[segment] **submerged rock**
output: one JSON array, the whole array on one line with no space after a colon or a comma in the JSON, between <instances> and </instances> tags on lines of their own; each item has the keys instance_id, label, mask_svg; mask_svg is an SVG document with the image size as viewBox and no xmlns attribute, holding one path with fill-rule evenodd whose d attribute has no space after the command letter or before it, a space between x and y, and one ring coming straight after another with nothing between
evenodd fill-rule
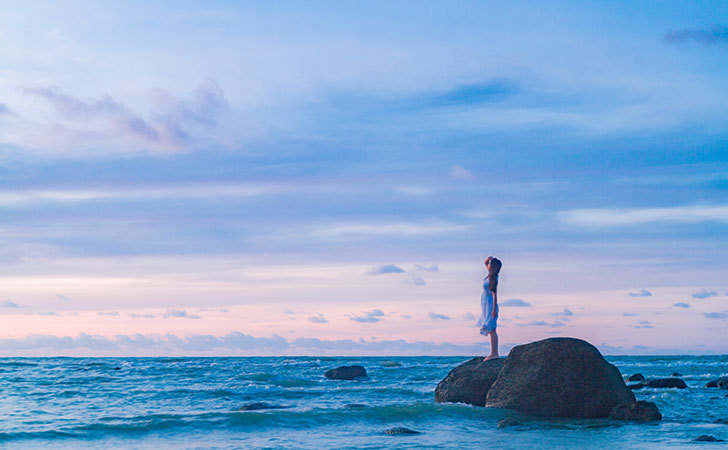
<instances>
[{"instance_id":1,"label":"submerged rock","mask_svg":"<svg viewBox=\"0 0 728 450\"><path fill-rule=\"evenodd\" d=\"M713 423L718 424L728 424L728 419L718 419Z\"/></svg>"},{"instance_id":2,"label":"submerged rock","mask_svg":"<svg viewBox=\"0 0 728 450\"><path fill-rule=\"evenodd\" d=\"M512 417L507 417L498 422L497 428L505 428L513 426L518 426L522 425L522 423L516 419Z\"/></svg>"},{"instance_id":3,"label":"submerged rock","mask_svg":"<svg viewBox=\"0 0 728 450\"><path fill-rule=\"evenodd\" d=\"M616 405L635 402L634 394L627 387L618 369L607 362L594 346L583 340L572 338L551 338L514 347L506 359L503 367L487 394L486 406L513 409L526 414L549 417L588 418L607 418Z\"/></svg>"},{"instance_id":4,"label":"submerged rock","mask_svg":"<svg viewBox=\"0 0 728 450\"><path fill-rule=\"evenodd\" d=\"M654 403L646 401L638 401L636 402L626 403L615 406L608 417L614 420L648 422L662 420L662 416Z\"/></svg>"},{"instance_id":5,"label":"submerged rock","mask_svg":"<svg viewBox=\"0 0 728 450\"><path fill-rule=\"evenodd\" d=\"M710 381L706 384L706 387L717 387L723 389L728 389L728 376L723 376L725 377L720 377L714 380Z\"/></svg>"},{"instance_id":6,"label":"submerged rock","mask_svg":"<svg viewBox=\"0 0 728 450\"><path fill-rule=\"evenodd\" d=\"M645 379L645 378L641 373L637 373L630 376L627 380L627 381L631 382L640 381L644 381Z\"/></svg>"},{"instance_id":7,"label":"submerged rock","mask_svg":"<svg viewBox=\"0 0 728 450\"><path fill-rule=\"evenodd\" d=\"M367 408L368 406L369 405L354 403L350 404L346 404L345 407L352 409L358 409Z\"/></svg>"},{"instance_id":8,"label":"submerged rock","mask_svg":"<svg viewBox=\"0 0 728 450\"><path fill-rule=\"evenodd\" d=\"M701 435L694 439L694 441L708 442L723 442L723 440L722 439L718 439L713 436L709 435Z\"/></svg>"},{"instance_id":9,"label":"submerged rock","mask_svg":"<svg viewBox=\"0 0 728 450\"><path fill-rule=\"evenodd\" d=\"M357 378L368 377L367 373L364 367L357 365L351 366L343 366L326 371L324 375L327 378L331 379L348 380L352 380Z\"/></svg>"},{"instance_id":10,"label":"submerged rock","mask_svg":"<svg viewBox=\"0 0 728 450\"><path fill-rule=\"evenodd\" d=\"M672 377L680 377L683 375L677 372L673 372L672 375Z\"/></svg>"},{"instance_id":11,"label":"submerged rock","mask_svg":"<svg viewBox=\"0 0 728 450\"><path fill-rule=\"evenodd\" d=\"M660 379L655 379L647 380L641 383L643 386L653 388L675 388L682 389L687 388L686 383L681 379L677 378L664 378Z\"/></svg>"},{"instance_id":12,"label":"submerged rock","mask_svg":"<svg viewBox=\"0 0 728 450\"><path fill-rule=\"evenodd\" d=\"M385 434L392 435L404 435L421 434L420 432L403 427L394 427L384 431Z\"/></svg>"},{"instance_id":13,"label":"submerged rock","mask_svg":"<svg viewBox=\"0 0 728 450\"><path fill-rule=\"evenodd\" d=\"M483 357L476 357L451 370L445 378L438 383L435 392L435 400L439 403L464 403L479 406L485 406L488 391L503 367L506 358L501 358L483 361Z\"/></svg>"},{"instance_id":14,"label":"submerged rock","mask_svg":"<svg viewBox=\"0 0 728 450\"><path fill-rule=\"evenodd\" d=\"M274 405L262 402L257 402L255 403L251 403L243 406L238 409L238 411L253 411L257 410L276 409L287 409L291 406Z\"/></svg>"},{"instance_id":15,"label":"submerged rock","mask_svg":"<svg viewBox=\"0 0 728 450\"><path fill-rule=\"evenodd\" d=\"M643 388L644 387L643 383L633 383L635 384L630 384L626 386L631 390L638 390Z\"/></svg>"}]
</instances>

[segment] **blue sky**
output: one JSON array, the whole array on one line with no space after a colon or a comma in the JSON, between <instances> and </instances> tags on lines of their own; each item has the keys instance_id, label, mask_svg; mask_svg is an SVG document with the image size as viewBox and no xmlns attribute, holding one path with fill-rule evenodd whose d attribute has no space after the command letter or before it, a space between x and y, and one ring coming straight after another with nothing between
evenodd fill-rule
<instances>
[{"instance_id":1,"label":"blue sky","mask_svg":"<svg viewBox=\"0 0 728 450\"><path fill-rule=\"evenodd\" d=\"M495 3L287 2L272 4L227 2L125 3L29 2L3 5L0 23L0 242L0 317L12 324L0 338L8 354L156 354L403 353L468 354L483 345L472 325L478 312L483 258L493 253L505 261L501 286L504 307L500 326L505 347L555 334L583 337L612 353L726 353L726 347L712 338L728 325L728 285L726 278L728 210L728 6L720 2L524 2L517 5ZM192 346L203 335L224 344Z\"/></svg>"}]
</instances>

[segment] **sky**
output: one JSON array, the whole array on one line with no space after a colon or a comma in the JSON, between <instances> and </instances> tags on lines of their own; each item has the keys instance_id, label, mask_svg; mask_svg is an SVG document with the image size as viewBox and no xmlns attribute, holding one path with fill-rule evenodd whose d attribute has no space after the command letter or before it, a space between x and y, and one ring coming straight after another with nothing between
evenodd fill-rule
<instances>
[{"instance_id":1,"label":"sky","mask_svg":"<svg viewBox=\"0 0 728 450\"><path fill-rule=\"evenodd\" d=\"M504 261L499 286L501 354L517 344L559 335L586 339L608 354L726 354L728 307L728 3L706 1L512 2L140 2L0 2L0 356L317 355L485 355L490 347L477 329L485 257L493 255Z\"/></svg>"}]
</instances>

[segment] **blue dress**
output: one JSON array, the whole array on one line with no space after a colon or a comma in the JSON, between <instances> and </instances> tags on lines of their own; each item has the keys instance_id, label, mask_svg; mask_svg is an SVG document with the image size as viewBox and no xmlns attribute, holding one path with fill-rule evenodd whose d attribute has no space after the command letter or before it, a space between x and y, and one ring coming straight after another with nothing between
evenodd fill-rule
<instances>
[{"instance_id":1,"label":"blue dress","mask_svg":"<svg viewBox=\"0 0 728 450\"><path fill-rule=\"evenodd\" d=\"M484 280L483 288L483 292L481 295L481 315L478 321L478 325L480 328L480 334L484 335L496 329L497 325L498 309L497 304L495 309L496 311L495 317L493 317L494 300L493 293L489 288L490 284L487 275Z\"/></svg>"}]
</instances>

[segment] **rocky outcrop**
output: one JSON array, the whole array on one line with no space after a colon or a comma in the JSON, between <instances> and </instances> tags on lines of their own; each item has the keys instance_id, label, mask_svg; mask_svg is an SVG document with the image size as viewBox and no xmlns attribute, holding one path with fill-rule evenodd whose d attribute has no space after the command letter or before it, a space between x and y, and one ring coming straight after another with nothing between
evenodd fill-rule
<instances>
[{"instance_id":1,"label":"rocky outcrop","mask_svg":"<svg viewBox=\"0 0 728 450\"><path fill-rule=\"evenodd\" d=\"M614 420L646 422L657 421L662 420L662 416L654 403L645 401L634 402L621 404L614 407L609 416L609 418Z\"/></svg>"},{"instance_id":2,"label":"rocky outcrop","mask_svg":"<svg viewBox=\"0 0 728 450\"><path fill-rule=\"evenodd\" d=\"M728 389L728 376L724 376L711 381L706 384L706 387L717 387L723 389Z\"/></svg>"},{"instance_id":3,"label":"rocky outcrop","mask_svg":"<svg viewBox=\"0 0 728 450\"><path fill-rule=\"evenodd\" d=\"M435 400L439 403L464 403L479 406L485 406L486 398L488 391L504 365L505 358L501 358L483 361L483 357L476 357L451 370L445 378L438 383L435 392Z\"/></svg>"},{"instance_id":4,"label":"rocky outcrop","mask_svg":"<svg viewBox=\"0 0 728 450\"><path fill-rule=\"evenodd\" d=\"M674 388L683 389L688 388L686 384L682 379L676 378L664 378L660 379L652 379L644 381L641 383L644 387L655 388Z\"/></svg>"},{"instance_id":5,"label":"rocky outcrop","mask_svg":"<svg viewBox=\"0 0 728 450\"><path fill-rule=\"evenodd\" d=\"M710 435L701 435L694 439L694 441L701 442L723 442L723 440Z\"/></svg>"},{"instance_id":6,"label":"rocky outcrop","mask_svg":"<svg viewBox=\"0 0 728 450\"><path fill-rule=\"evenodd\" d=\"M368 377L367 373L364 367L357 365L351 366L343 366L326 371L324 375L325 377L330 379L347 380L352 380L357 378Z\"/></svg>"},{"instance_id":7,"label":"rocky outcrop","mask_svg":"<svg viewBox=\"0 0 728 450\"><path fill-rule=\"evenodd\" d=\"M507 417L498 422L497 427L498 428L506 428L514 426L521 426L522 424L520 421L512 417Z\"/></svg>"},{"instance_id":8,"label":"rocky outcrop","mask_svg":"<svg viewBox=\"0 0 728 450\"><path fill-rule=\"evenodd\" d=\"M637 373L630 376L630 377L626 380L630 382L643 381L645 380L645 378L641 373Z\"/></svg>"},{"instance_id":9,"label":"rocky outcrop","mask_svg":"<svg viewBox=\"0 0 728 450\"><path fill-rule=\"evenodd\" d=\"M512 409L530 415L550 417L589 418L607 418L616 405L635 402L634 394L627 388L618 369L607 362L597 349L586 341L572 338L551 338L514 347L506 359L502 369L487 394L486 406Z\"/></svg>"}]
</instances>

